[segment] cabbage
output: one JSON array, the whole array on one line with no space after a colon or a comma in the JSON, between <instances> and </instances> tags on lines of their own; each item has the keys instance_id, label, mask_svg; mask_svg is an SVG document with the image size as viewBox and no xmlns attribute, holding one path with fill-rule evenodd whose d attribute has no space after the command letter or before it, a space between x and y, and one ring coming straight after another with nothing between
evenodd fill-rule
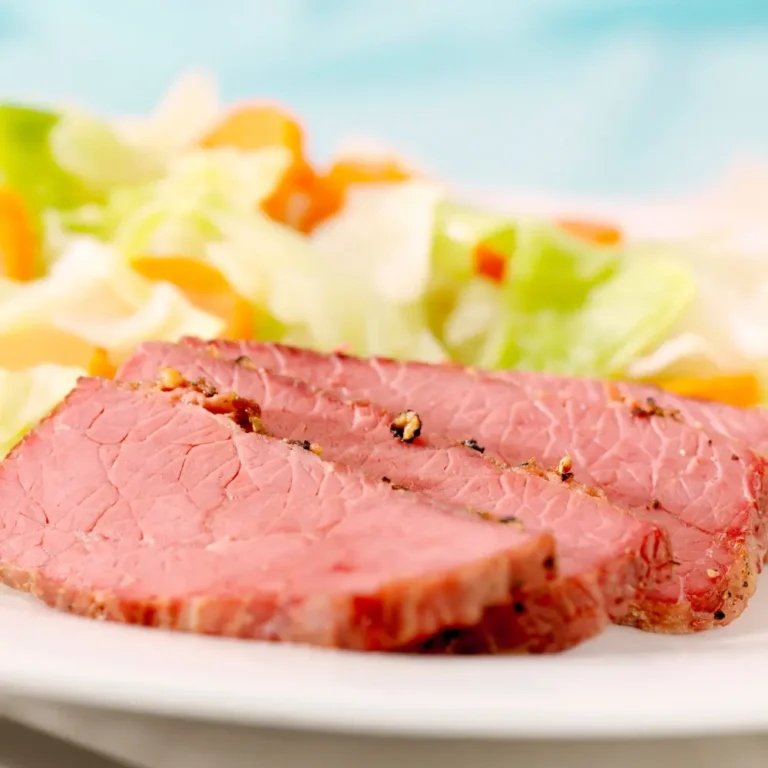
<instances>
[{"instance_id":1,"label":"cabbage","mask_svg":"<svg viewBox=\"0 0 768 768\"><path fill-rule=\"evenodd\" d=\"M478 243L484 243L490 246L501 255L510 258L516 247L518 226L516 222L498 214L491 213L452 201L442 201L436 209L434 238L432 253L432 267L435 278L441 282L462 283L473 275L472 251Z\"/></svg>"},{"instance_id":2,"label":"cabbage","mask_svg":"<svg viewBox=\"0 0 768 768\"><path fill-rule=\"evenodd\" d=\"M0 458L4 458L10 449L19 442L23 435L58 404L74 387L79 377L87 375L85 369L49 364L42 364L23 371L13 371L0 369L0 390L4 394L0 404Z\"/></svg>"},{"instance_id":3,"label":"cabbage","mask_svg":"<svg viewBox=\"0 0 768 768\"><path fill-rule=\"evenodd\" d=\"M566 233L555 224L533 220L514 221L454 204L441 207L433 257L437 288L430 295L432 319L453 356L467 364L493 368L514 368L593 376L620 376L634 360L663 340L694 300L695 285L690 269L667 258L640 252L631 257L618 248L592 245ZM481 277L473 277L472 251L481 242L509 261L503 281L499 285Z\"/></svg>"},{"instance_id":4,"label":"cabbage","mask_svg":"<svg viewBox=\"0 0 768 768\"><path fill-rule=\"evenodd\" d=\"M396 304L406 304L422 298L430 276L430 258L436 209L441 193L439 188L429 182L415 181L406 183L352 186L342 212L316 229L311 238L324 261L336 262L339 268L365 282L375 294Z\"/></svg>"},{"instance_id":5,"label":"cabbage","mask_svg":"<svg viewBox=\"0 0 768 768\"><path fill-rule=\"evenodd\" d=\"M324 350L342 347L354 353L436 361L445 359L444 350L427 327L421 296L427 285L432 197L410 190L402 190L405 208L385 200L381 206L352 206L311 240L257 213L241 221L222 222L224 238L207 249L210 262L226 276L232 286L253 302L272 321L268 327L262 325L259 337L279 338L287 343L300 343ZM395 227L404 211L412 219L410 227ZM364 232L371 239L366 249L360 238ZM395 194L394 188L372 194Z\"/></svg>"},{"instance_id":6,"label":"cabbage","mask_svg":"<svg viewBox=\"0 0 768 768\"><path fill-rule=\"evenodd\" d=\"M0 185L11 188L19 194L25 204L35 236L45 245L46 217L51 210L70 210L96 198L95 192L87 187L86 183L59 166L52 154L50 146L50 137L59 120L59 115L53 112L6 104L0 106ZM44 271L47 255L44 247L35 255L34 272L41 275Z\"/></svg>"},{"instance_id":7,"label":"cabbage","mask_svg":"<svg viewBox=\"0 0 768 768\"><path fill-rule=\"evenodd\" d=\"M51 151L50 144L51 134L59 120L59 115L53 112L8 104L0 105L0 183L18 191L24 199L34 217L39 217L46 208L72 208L91 198L90 192L82 181L58 165Z\"/></svg>"},{"instance_id":8,"label":"cabbage","mask_svg":"<svg viewBox=\"0 0 768 768\"><path fill-rule=\"evenodd\" d=\"M500 351L496 366L546 371L572 375L616 377L623 375L629 364L664 338L694 298L695 287L689 271L665 261L648 259L642 262L620 263L608 278L595 284L579 301L566 302L562 297L548 306L542 301L540 306L532 308L509 303L502 313L502 322L508 329L508 336ZM585 286L575 281L574 296Z\"/></svg>"},{"instance_id":9,"label":"cabbage","mask_svg":"<svg viewBox=\"0 0 768 768\"><path fill-rule=\"evenodd\" d=\"M254 214L260 202L275 189L292 159L286 149L276 147L254 152L245 152L231 148L191 151L174 159L163 179L144 185L120 189L111 195L102 216L92 229L103 238L107 239L130 259L137 256L154 255L171 255L205 259L207 244L222 237L220 221L241 217L246 219Z\"/></svg>"},{"instance_id":10,"label":"cabbage","mask_svg":"<svg viewBox=\"0 0 768 768\"><path fill-rule=\"evenodd\" d=\"M131 117L114 120L111 124L120 138L131 144L159 151L169 157L176 156L197 146L206 133L220 120L222 107L215 80L210 75L200 71L192 71L182 76L170 87L157 107L148 117Z\"/></svg>"},{"instance_id":11,"label":"cabbage","mask_svg":"<svg viewBox=\"0 0 768 768\"><path fill-rule=\"evenodd\" d=\"M206 76L193 73L183 78L171 88L151 117L140 119L126 119L110 121L79 110L71 110L64 113L51 133L51 150L58 165L90 186L103 192L156 180L166 173L173 159L191 149L217 117L220 106L214 83Z\"/></svg>"},{"instance_id":12,"label":"cabbage","mask_svg":"<svg viewBox=\"0 0 768 768\"><path fill-rule=\"evenodd\" d=\"M392 185L368 185L351 191L346 209L307 237L263 215L258 204L275 189L292 159L284 148L274 147L249 153L229 148L190 151L174 159L166 176L154 183L125 187L112 194L103 210L81 211L77 227L110 242L131 263L140 259L184 256L218 270L234 292L248 300L253 307L258 337L304 342L325 350L341 346L362 354L378 354L434 360L444 359L446 354L426 325L423 297L430 279L430 256L437 188L422 182Z\"/></svg>"},{"instance_id":13,"label":"cabbage","mask_svg":"<svg viewBox=\"0 0 768 768\"><path fill-rule=\"evenodd\" d=\"M222 321L193 307L175 287L169 284L150 282L132 271L115 250L90 238L82 237L74 241L57 262L48 276L37 281L23 284L0 283L3 300L0 304L0 366L18 368L48 360L69 364L85 364L84 356L95 347L106 348L117 363L126 356L142 341L150 339L174 341L185 335L212 337L222 332Z\"/></svg>"},{"instance_id":14,"label":"cabbage","mask_svg":"<svg viewBox=\"0 0 768 768\"><path fill-rule=\"evenodd\" d=\"M768 324L768 285L765 250L750 253L734 251L732 243L709 239L653 247L653 255L690 271L695 282L695 298L663 337L643 355L633 360L627 368L628 374L634 377L661 380L680 377L693 378L752 371L760 376L764 391L768 388L768 341L763 330Z\"/></svg>"},{"instance_id":15,"label":"cabbage","mask_svg":"<svg viewBox=\"0 0 768 768\"><path fill-rule=\"evenodd\" d=\"M124 142L106 121L82 111L73 110L64 114L52 132L50 138L52 155L61 168L76 176L91 187L104 192L118 186L140 183L157 178L164 172L165 156L152 147L143 147Z\"/></svg>"}]
</instances>

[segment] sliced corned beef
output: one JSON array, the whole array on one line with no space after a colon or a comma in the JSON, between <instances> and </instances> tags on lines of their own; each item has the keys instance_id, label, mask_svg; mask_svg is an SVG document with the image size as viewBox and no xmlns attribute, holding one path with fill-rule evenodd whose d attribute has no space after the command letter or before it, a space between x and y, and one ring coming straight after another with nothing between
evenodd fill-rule
<instances>
[{"instance_id":1,"label":"sliced corned beef","mask_svg":"<svg viewBox=\"0 0 768 768\"><path fill-rule=\"evenodd\" d=\"M163 369L174 369L192 381L200 378L225 391L234 391L261 404L263 426L274 435L321 445L323 457L358 467L373 477L381 477L444 502L479 509L498 518L518 520L532 530L551 530L556 537L561 578L556 585L518 599L518 613L494 611L474 635L452 638L465 649L484 644L503 650L555 651L564 649L599 632L608 622L625 616L641 584L670 577L670 554L659 531L585 492L569 492L574 481L557 477L557 485L529 469L503 467L483 457L481 444L469 447L445 440L427 428L412 442L406 443L392 435L393 416L370 404L349 403L304 383L182 345L150 343L143 345L124 366L120 375L133 379L155 379Z\"/></svg>"},{"instance_id":2,"label":"sliced corned beef","mask_svg":"<svg viewBox=\"0 0 768 768\"><path fill-rule=\"evenodd\" d=\"M297 348L253 342L214 342L210 347L227 356L247 355L254 364L334 389L348 397L373 399L390 410L417 409L426 424L456 439L474 438L511 464L532 456L551 466L565 454L571 455L576 478L605 490L611 500L630 509L638 518L663 525L670 536L678 565L676 581L646 590L624 622L655 631L687 632L723 625L740 615L754 590L766 548L766 461L743 445L687 425L673 413L627 402L584 402L563 387L556 395L539 395L510 381L501 381L470 369L377 359L367 360L339 354L325 355Z\"/></svg>"},{"instance_id":3,"label":"sliced corned beef","mask_svg":"<svg viewBox=\"0 0 768 768\"><path fill-rule=\"evenodd\" d=\"M374 481L357 472L325 462L300 447L247 431L257 411L251 403L232 397L211 397L191 387L162 391L87 378L0 464L0 578L9 585L27 590L54 607L92 617L203 633L359 649L396 649L435 635L444 628L476 624L488 606L509 603L515 586L543 584L549 575L544 564L553 552L551 539L485 520Z\"/></svg>"},{"instance_id":4,"label":"sliced corned beef","mask_svg":"<svg viewBox=\"0 0 768 768\"><path fill-rule=\"evenodd\" d=\"M706 432L714 432L744 443L757 453L768 455L768 411L756 408L740 408L722 403L684 397L665 391L654 386L624 381L606 382L592 379L568 378L544 374L512 371L494 371L488 375L539 394L555 394L564 388L568 394L585 402L607 403L622 398L630 404L645 408L656 406L668 411L676 411L681 419L690 426L702 429Z\"/></svg>"}]
</instances>

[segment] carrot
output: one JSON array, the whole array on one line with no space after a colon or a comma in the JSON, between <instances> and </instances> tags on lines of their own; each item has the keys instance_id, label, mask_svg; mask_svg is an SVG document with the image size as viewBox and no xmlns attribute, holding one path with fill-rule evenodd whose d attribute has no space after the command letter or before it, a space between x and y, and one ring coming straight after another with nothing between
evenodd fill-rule
<instances>
[{"instance_id":1,"label":"carrot","mask_svg":"<svg viewBox=\"0 0 768 768\"><path fill-rule=\"evenodd\" d=\"M300 232L309 233L322 221L338 212L343 204L343 197L306 163L300 162L290 167L275 190L261 203L262 210L274 220L288 225Z\"/></svg>"},{"instance_id":2,"label":"carrot","mask_svg":"<svg viewBox=\"0 0 768 768\"><path fill-rule=\"evenodd\" d=\"M308 166L295 166L293 175L286 175L283 184L262 207L273 218L287 224L304 233L311 233L317 226L338 213L343 208L350 186L356 184L401 182L410 178L410 174L393 161L366 161L340 160L335 162L326 174L317 174Z\"/></svg>"},{"instance_id":3,"label":"carrot","mask_svg":"<svg viewBox=\"0 0 768 768\"><path fill-rule=\"evenodd\" d=\"M203 262L182 256L155 256L150 254L132 259L132 267L141 275L151 280L169 282L178 287L189 301L198 308L222 319L226 324L223 336L235 340L251 338L253 331L253 307L251 303L236 293L222 274L216 269Z\"/></svg>"},{"instance_id":4,"label":"carrot","mask_svg":"<svg viewBox=\"0 0 768 768\"><path fill-rule=\"evenodd\" d=\"M36 264L39 245L33 222L26 204L22 197L13 189L6 187L0 187L0 249L5 275L10 279L20 281L28 281L35 278Z\"/></svg>"},{"instance_id":5,"label":"carrot","mask_svg":"<svg viewBox=\"0 0 768 768\"><path fill-rule=\"evenodd\" d=\"M262 202L261 209L275 221L287 224L300 231L309 231L312 222L321 216L314 212L318 178L304 156L304 139L301 126L287 111L278 106L263 104L249 104L234 110L201 141L201 147L208 148L229 146L244 150L255 150L271 146L282 146L289 150L293 159L276 189Z\"/></svg>"},{"instance_id":6,"label":"carrot","mask_svg":"<svg viewBox=\"0 0 768 768\"><path fill-rule=\"evenodd\" d=\"M276 189L262 203L261 208L270 218L306 234L311 232L321 223L339 212L343 206L347 190L352 184L402 181L410 177L409 173L393 160L337 160L325 174L317 173L306 159L303 132L299 123L282 107L265 104L248 104L235 109L201 141L201 147L208 148L230 146L245 150L253 150L276 145L288 148L294 158Z\"/></svg>"},{"instance_id":7,"label":"carrot","mask_svg":"<svg viewBox=\"0 0 768 768\"><path fill-rule=\"evenodd\" d=\"M271 146L282 146L288 148L297 159L303 157L304 151L303 132L298 122L285 110L279 106L266 104L246 104L234 110L206 136L201 140L201 146L205 148L228 146L246 150L255 150Z\"/></svg>"},{"instance_id":8,"label":"carrot","mask_svg":"<svg viewBox=\"0 0 768 768\"><path fill-rule=\"evenodd\" d=\"M482 276L497 284L502 283L506 274L507 264L507 260L505 256L486 244L481 242L476 245L472 253L474 270L475 274Z\"/></svg>"},{"instance_id":9,"label":"carrot","mask_svg":"<svg viewBox=\"0 0 768 768\"><path fill-rule=\"evenodd\" d=\"M602 222L568 219L561 219L556 222L560 227L574 236L594 244L609 246L621 244L623 239L621 231L616 227L610 224Z\"/></svg>"},{"instance_id":10,"label":"carrot","mask_svg":"<svg viewBox=\"0 0 768 768\"><path fill-rule=\"evenodd\" d=\"M254 334L254 308L252 304L244 298L240 296L236 296L233 302L229 317L229 323L221 335L225 338L233 340L245 340L253 338Z\"/></svg>"},{"instance_id":11,"label":"carrot","mask_svg":"<svg viewBox=\"0 0 768 768\"><path fill-rule=\"evenodd\" d=\"M328 173L328 179L336 186L345 190L352 184L398 182L409 180L413 175L393 159L371 160L360 159L356 160L348 159L341 159L334 162Z\"/></svg>"},{"instance_id":12,"label":"carrot","mask_svg":"<svg viewBox=\"0 0 768 768\"><path fill-rule=\"evenodd\" d=\"M104 348L96 347L88 364L88 375L110 379L114 378L116 372L116 368L109 359L108 352Z\"/></svg>"},{"instance_id":13,"label":"carrot","mask_svg":"<svg viewBox=\"0 0 768 768\"><path fill-rule=\"evenodd\" d=\"M747 372L733 375L722 375L705 378L682 378L667 379L656 383L663 389L684 396L713 401L717 401L731 405L742 407L750 407L758 404L761 399L761 389L759 379L755 374Z\"/></svg>"},{"instance_id":14,"label":"carrot","mask_svg":"<svg viewBox=\"0 0 768 768\"><path fill-rule=\"evenodd\" d=\"M183 256L158 255L148 254L133 259L130 264L134 270L149 280L171 282L186 293L214 293L231 291L229 284L218 270L201 261Z\"/></svg>"}]
</instances>

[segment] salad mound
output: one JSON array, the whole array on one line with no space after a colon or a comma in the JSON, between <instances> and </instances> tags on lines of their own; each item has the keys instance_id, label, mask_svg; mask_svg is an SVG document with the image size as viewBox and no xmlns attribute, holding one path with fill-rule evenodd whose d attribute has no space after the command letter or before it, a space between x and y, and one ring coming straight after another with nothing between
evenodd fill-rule
<instances>
[{"instance_id":1,"label":"salad mound","mask_svg":"<svg viewBox=\"0 0 768 768\"><path fill-rule=\"evenodd\" d=\"M698 242L659 243L626 238L614 223L519 216L468 203L438 179L387 150L342 150L325 166L311 160L300 121L282 106L257 101L224 107L210 78L193 72L174 85L154 113L143 118L111 119L75 108L43 109L13 104L0 105L0 370L7 399L2 411L3 450L66 392L81 372L109 375L141 340L175 340L184 335L272 340L313 348L436 362L452 360L479 367L524 369L592 377L636 379L655 383L682 394L751 407L765 400L766 349L756 330L762 308L762 263L733 265L733 257Z\"/></svg>"}]
</instances>

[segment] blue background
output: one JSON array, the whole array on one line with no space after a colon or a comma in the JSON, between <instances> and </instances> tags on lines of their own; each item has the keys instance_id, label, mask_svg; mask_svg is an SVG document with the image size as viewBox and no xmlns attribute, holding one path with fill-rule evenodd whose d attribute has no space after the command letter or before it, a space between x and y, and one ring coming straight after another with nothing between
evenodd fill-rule
<instances>
[{"instance_id":1,"label":"blue background","mask_svg":"<svg viewBox=\"0 0 768 768\"><path fill-rule=\"evenodd\" d=\"M740 153L768 152L768 0L611 2L592 0L221 0L0 0L0 96L38 101L74 99L110 113L150 109L173 78L189 67L206 67L217 76L225 99L261 94L285 100L307 118L315 155L327 156L343 133L374 133L443 174L459 180L489 185L595 194L642 194L683 190L710 179Z\"/></svg>"}]
</instances>

